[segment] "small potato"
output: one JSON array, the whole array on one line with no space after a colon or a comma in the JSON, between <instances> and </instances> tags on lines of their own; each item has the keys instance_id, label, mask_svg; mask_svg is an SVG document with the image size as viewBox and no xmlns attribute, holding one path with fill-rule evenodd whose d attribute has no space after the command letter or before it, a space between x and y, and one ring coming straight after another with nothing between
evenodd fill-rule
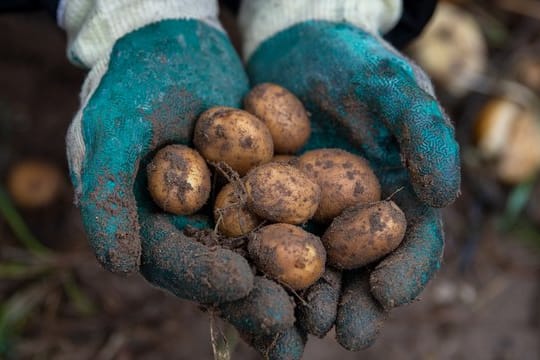
<instances>
[{"instance_id":1,"label":"small potato","mask_svg":"<svg viewBox=\"0 0 540 360\"><path fill-rule=\"evenodd\" d=\"M198 152L184 145L169 145L158 152L147 167L148 187L153 200L164 210L171 213L179 215L187 215L195 213L205 204L209 197L211 188L211 175L205 161Z\"/></svg>"},{"instance_id":2,"label":"small potato","mask_svg":"<svg viewBox=\"0 0 540 360\"><path fill-rule=\"evenodd\" d=\"M47 162L36 160L26 160L17 164L10 170L7 180L7 188L13 200L18 206L29 209L40 208L44 207L50 204L60 195L64 183L61 171L55 166Z\"/></svg>"},{"instance_id":3,"label":"small potato","mask_svg":"<svg viewBox=\"0 0 540 360\"><path fill-rule=\"evenodd\" d=\"M304 153L298 160L297 167L306 173L312 179L318 183L322 190L320 204L314 216L314 220L324 223L329 222L338 215L346 208L357 204L374 202L380 200L381 191L379 182L367 161L363 158L340 149L319 149Z\"/></svg>"},{"instance_id":4,"label":"small potato","mask_svg":"<svg viewBox=\"0 0 540 360\"><path fill-rule=\"evenodd\" d=\"M291 154L297 152L301 147L305 145L310 135L310 121L306 111L300 101L290 92L284 88L278 85L269 83L265 83L255 86L244 99L244 106L245 110L255 115L263 121L269 129L273 139L275 152L282 154Z\"/></svg>"},{"instance_id":5,"label":"small potato","mask_svg":"<svg viewBox=\"0 0 540 360\"><path fill-rule=\"evenodd\" d=\"M207 161L218 162L223 161L242 176L246 174L248 170L256 166L271 161L274 149L270 132L263 122L254 116L242 110L225 107L214 107L203 113L199 118L195 126L194 137L194 145Z\"/></svg>"},{"instance_id":6,"label":"small potato","mask_svg":"<svg viewBox=\"0 0 540 360\"><path fill-rule=\"evenodd\" d=\"M216 198L214 206L214 218L216 223L218 223L218 230L227 237L236 237L244 235L256 228L262 221L259 217L252 212L248 210L245 204L241 204L240 199L235 193L234 187L232 183L229 183L221 189Z\"/></svg>"},{"instance_id":7,"label":"small potato","mask_svg":"<svg viewBox=\"0 0 540 360\"><path fill-rule=\"evenodd\" d=\"M319 204L321 189L316 183L308 178L303 172L292 166L277 162L272 162L260 166L250 171L246 177L245 184L248 206L254 213L265 219L275 222L280 222L292 224L302 224L311 218L315 212Z\"/></svg>"},{"instance_id":8,"label":"small potato","mask_svg":"<svg viewBox=\"0 0 540 360\"><path fill-rule=\"evenodd\" d=\"M326 253L320 239L316 236L294 225L278 223L266 226L251 235L248 247L248 251L258 269L270 277L283 283L296 290L300 290L308 287L317 281L322 275L325 269Z\"/></svg>"},{"instance_id":9,"label":"small potato","mask_svg":"<svg viewBox=\"0 0 540 360\"><path fill-rule=\"evenodd\" d=\"M366 205L360 205L347 209L333 221L323 236L322 240L327 251L329 264L339 269L353 269L358 268L377 260L396 249L403 239L406 228L406 219L404 214L398 206L392 201L382 201Z\"/></svg>"}]
</instances>

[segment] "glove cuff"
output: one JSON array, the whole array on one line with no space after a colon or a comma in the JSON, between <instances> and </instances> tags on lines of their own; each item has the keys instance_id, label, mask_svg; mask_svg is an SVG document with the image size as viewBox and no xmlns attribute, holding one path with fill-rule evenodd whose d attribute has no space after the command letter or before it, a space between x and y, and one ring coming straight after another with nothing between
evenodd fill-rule
<instances>
[{"instance_id":1,"label":"glove cuff","mask_svg":"<svg viewBox=\"0 0 540 360\"><path fill-rule=\"evenodd\" d=\"M66 152L70 173L71 180L74 187L74 204L78 206L80 197L82 193L82 188L81 177L82 167L86 152L86 145L83 138L82 123L82 116L84 108L86 107L91 96L99 84L108 67L109 58L107 56L96 63L86 77L79 95L80 102L80 106L71 123L66 134Z\"/></svg>"},{"instance_id":2,"label":"glove cuff","mask_svg":"<svg viewBox=\"0 0 540 360\"><path fill-rule=\"evenodd\" d=\"M301 0L292 1L288 0L244 0L241 7L239 17L239 25L244 37L243 42L243 56L247 60L262 42L279 32L296 24L310 20L318 20L344 22L360 27L368 32L377 33L385 33L397 24L402 12L402 0L331 0L323 1Z\"/></svg>"},{"instance_id":3,"label":"glove cuff","mask_svg":"<svg viewBox=\"0 0 540 360\"><path fill-rule=\"evenodd\" d=\"M68 37L67 55L71 62L82 67L91 68L100 60L107 57L116 41L128 33L149 24L166 19L194 19L199 20L223 31L217 19L218 7L216 0L78 0L61 0L57 12L59 25L66 30Z\"/></svg>"}]
</instances>

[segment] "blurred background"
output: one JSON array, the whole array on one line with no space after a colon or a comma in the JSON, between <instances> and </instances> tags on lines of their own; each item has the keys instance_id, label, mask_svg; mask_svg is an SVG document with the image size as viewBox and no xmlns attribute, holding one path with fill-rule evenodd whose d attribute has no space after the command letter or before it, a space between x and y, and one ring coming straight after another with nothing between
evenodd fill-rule
<instances>
[{"instance_id":1,"label":"blurred background","mask_svg":"<svg viewBox=\"0 0 540 360\"><path fill-rule=\"evenodd\" d=\"M455 204L444 210L446 245L443 267L417 302L393 311L374 347L356 354L340 349L331 333L323 340L311 338L304 356L308 359L540 359L540 155L540 1L533 0L443 1L423 35L405 51L426 69L433 78L441 101L454 121L462 152L462 195ZM65 37L46 13L0 14L0 359L213 359L210 337L210 316L193 305L148 285L140 276L122 278L102 270L88 248L77 209L72 204L72 190L69 184L64 141L66 129L78 105L78 93L85 74L65 60ZM258 355L240 341L234 346L233 359L258 359ZM231 14L223 13L225 23L232 23Z\"/></svg>"}]
</instances>

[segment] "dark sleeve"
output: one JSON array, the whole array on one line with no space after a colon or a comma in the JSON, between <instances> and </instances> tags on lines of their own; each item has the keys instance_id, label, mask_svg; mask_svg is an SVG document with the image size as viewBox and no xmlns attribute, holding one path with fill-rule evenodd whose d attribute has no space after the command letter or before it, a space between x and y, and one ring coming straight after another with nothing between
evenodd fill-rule
<instances>
[{"instance_id":1,"label":"dark sleeve","mask_svg":"<svg viewBox=\"0 0 540 360\"><path fill-rule=\"evenodd\" d=\"M384 38L397 48L402 48L419 35L432 16L437 4L437 0L403 0L403 13L397 25L387 33Z\"/></svg>"},{"instance_id":2,"label":"dark sleeve","mask_svg":"<svg viewBox=\"0 0 540 360\"><path fill-rule=\"evenodd\" d=\"M56 20L56 11L60 0L0 0L0 12L28 11L37 10L41 10L46 9Z\"/></svg>"},{"instance_id":3,"label":"dark sleeve","mask_svg":"<svg viewBox=\"0 0 540 360\"><path fill-rule=\"evenodd\" d=\"M236 14L238 12L240 5L241 0L219 0L220 5L223 5L229 8L232 12Z\"/></svg>"}]
</instances>

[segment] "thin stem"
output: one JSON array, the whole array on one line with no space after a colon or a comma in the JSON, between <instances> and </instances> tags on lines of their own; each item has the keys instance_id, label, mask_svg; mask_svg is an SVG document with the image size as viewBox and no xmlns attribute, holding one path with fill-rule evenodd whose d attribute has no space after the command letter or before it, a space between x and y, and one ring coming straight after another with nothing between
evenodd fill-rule
<instances>
[{"instance_id":1,"label":"thin stem","mask_svg":"<svg viewBox=\"0 0 540 360\"><path fill-rule=\"evenodd\" d=\"M34 254L34 255L43 256L51 254L51 250L38 241L34 236L25 223L23 219L12 203L9 197L2 187L0 185L0 213L3 217L17 238L27 250Z\"/></svg>"}]
</instances>

